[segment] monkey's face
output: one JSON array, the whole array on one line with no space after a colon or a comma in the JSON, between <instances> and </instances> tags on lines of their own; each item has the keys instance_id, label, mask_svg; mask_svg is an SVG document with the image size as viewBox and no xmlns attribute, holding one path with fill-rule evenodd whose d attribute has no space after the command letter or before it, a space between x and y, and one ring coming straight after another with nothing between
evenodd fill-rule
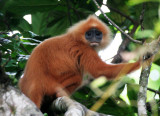
<instances>
[{"instance_id":1,"label":"monkey's face","mask_svg":"<svg viewBox=\"0 0 160 116\"><path fill-rule=\"evenodd\" d=\"M95 47L99 46L102 40L103 36L102 32L99 30L95 28L92 28L88 30L85 34L85 38L89 43L91 47Z\"/></svg>"}]
</instances>

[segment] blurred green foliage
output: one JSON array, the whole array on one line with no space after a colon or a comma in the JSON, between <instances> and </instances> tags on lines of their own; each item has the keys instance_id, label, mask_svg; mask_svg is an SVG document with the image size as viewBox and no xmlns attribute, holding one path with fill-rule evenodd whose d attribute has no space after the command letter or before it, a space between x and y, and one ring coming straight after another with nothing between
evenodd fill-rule
<instances>
[{"instance_id":1,"label":"blurred green foliage","mask_svg":"<svg viewBox=\"0 0 160 116\"><path fill-rule=\"evenodd\" d=\"M86 18L88 15L93 14L98 10L96 6L92 0L27 0L1 0L0 3L0 50L2 53L2 61L1 65L9 76L12 81L16 85L20 77L23 73L24 68L28 58L33 49L41 42L45 39L49 37L58 35L64 33L70 26L79 21ZM156 39L160 33L160 17L158 13L160 9L159 0L108 0L107 4L109 8L111 8L109 13L106 13L112 20L124 30L128 31L130 34L135 26L138 25L134 33L134 37L137 39ZM138 88L139 88L137 81L134 76L133 79L128 79L120 85L120 86L113 96L108 99L105 103L99 110L99 112L117 116L133 116L137 115L137 107L136 105ZM77 91L72 97L89 108L100 98L89 87L87 84L86 86ZM141 31L139 22L142 9L142 4L144 1L148 1L145 4L145 11L143 25L145 30ZM157 81L149 79L149 87L158 90L160 87L160 74ZM160 72L160 58L157 54L155 63L152 68L152 70L156 70ZM102 15L98 16L109 26L114 34L116 35L117 29L111 25L109 23ZM155 97L155 92L148 92L148 102L152 101ZM102 92L109 86L111 82L107 82L99 87ZM31 15L31 24L24 19L23 17L28 14ZM129 43L128 51L138 46L134 43ZM160 110L160 94L159 97L156 101ZM148 114L151 115L152 114L150 109L148 109ZM97 0L99 4L103 4L101 0ZM123 91L127 91L125 95L121 95ZM132 20L128 19L129 16Z\"/></svg>"}]
</instances>

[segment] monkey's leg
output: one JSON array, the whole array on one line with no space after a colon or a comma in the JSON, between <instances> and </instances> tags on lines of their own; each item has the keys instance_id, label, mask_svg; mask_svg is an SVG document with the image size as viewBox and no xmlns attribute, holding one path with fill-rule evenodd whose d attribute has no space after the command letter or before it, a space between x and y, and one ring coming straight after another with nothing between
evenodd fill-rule
<instances>
[{"instance_id":1,"label":"monkey's leg","mask_svg":"<svg viewBox=\"0 0 160 116\"><path fill-rule=\"evenodd\" d=\"M27 96L35 103L38 108L42 107L41 106L42 100L43 99L42 88L39 86L34 85L34 88L33 86L31 87L28 95Z\"/></svg>"},{"instance_id":2,"label":"monkey's leg","mask_svg":"<svg viewBox=\"0 0 160 116\"><path fill-rule=\"evenodd\" d=\"M81 85L82 81L82 77L79 75L74 75L74 76L67 78L63 83L62 81L62 86L63 86L65 90L67 90L68 93L71 94Z\"/></svg>"}]
</instances>

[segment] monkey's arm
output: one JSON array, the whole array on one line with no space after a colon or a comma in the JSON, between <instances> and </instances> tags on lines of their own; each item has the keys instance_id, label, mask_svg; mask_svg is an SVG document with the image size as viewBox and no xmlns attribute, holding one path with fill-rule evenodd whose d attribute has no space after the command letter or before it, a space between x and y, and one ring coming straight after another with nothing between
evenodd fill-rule
<instances>
[{"instance_id":1,"label":"monkey's arm","mask_svg":"<svg viewBox=\"0 0 160 116\"><path fill-rule=\"evenodd\" d=\"M128 63L116 64L110 65L112 64L107 64L101 60L95 51L91 50L89 51L85 54L82 55L81 60L81 64L83 67L85 71L89 72L92 76L96 78L100 76L106 76L106 78L111 79L113 79L117 77L117 75L122 74L127 74L133 71L138 69L138 67L139 69L141 64L140 61L138 61L134 63Z\"/></svg>"}]
</instances>

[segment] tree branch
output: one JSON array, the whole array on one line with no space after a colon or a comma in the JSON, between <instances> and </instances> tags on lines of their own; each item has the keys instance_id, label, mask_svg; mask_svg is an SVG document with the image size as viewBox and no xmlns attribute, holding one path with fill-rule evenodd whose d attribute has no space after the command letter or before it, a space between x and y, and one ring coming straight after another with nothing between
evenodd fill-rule
<instances>
[{"instance_id":1,"label":"tree branch","mask_svg":"<svg viewBox=\"0 0 160 116\"><path fill-rule=\"evenodd\" d=\"M0 84L0 109L1 107L0 111L0 115L3 116L43 116L43 114L41 112L31 100L29 99L18 90L17 89L10 86L4 87L3 84Z\"/></svg>"},{"instance_id":2,"label":"tree branch","mask_svg":"<svg viewBox=\"0 0 160 116\"><path fill-rule=\"evenodd\" d=\"M123 60L121 55L120 55L126 48L130 42L130 40L126 38L124 38L119 48L117 53L114 57L114 58L111 63L121 63ZM129 35L132 36L133 36L134 33L138 27L138 24L135 24L133 29L131 31Z\"/></svg>"},{"instance_id":3,"label":"tree branch","mask_svg":"<svg viewBox=\"0 0 160 116\"><path fill-rule=\"evenodd\" d=\"M110 116L108 115L107 115L95 112L88 109L83 105L69 98L64 96L65 97L60 97L55 100L52 105L52 109L54 110L63 111L65 112L64 116Z\"/></svg>"},{"instance_id":4,"label":"tree branch","mask_svg":"<svg viewBox=\"0 0 160 116\"><path fill-rule=\"evenodd\" d=\"M97 2L95 1L97 0L93 0L93 1L101 12L108 21L115 27L123 34L129 39L133 42L138 44L142 44L144 42L140 41L134 39L123 31L123 30L110 19L101 9Z\"/></svg>"},{"instance_id":5,"label":"tree branch","mask_svg":"<svg viewBox=\"0 0 160 116\"><path fill-rule=\"evenodd\" d=\"M24 95L17 89L11 86L11 81L7 75L5 73L1 66L0 67L0 116L43 116L43 115L33 102ZM0 64L1 62L1 50L0 52Z\"/></svg>"},{"instance_id":6,"label":"tree branch","mask_svg":"<svg viewBox=\"0 0 160 116\"><path fill-rule=\"evenodd\" d=\"M138 108L138 112L139 116L147 116L146 105L146 94L148 82L149 74L150 74L150 70L152 62L149 62L149 65L146 67L143 66L143 69L141 73L139 85L140 85L140 87L138 95L138 102L137 100Z\"/></svg>"},{"instance_id":7,"label":"tree branch","mask_svg":"<svg viewBox=\"0 0 160 116\"><path fill-rule=\"evenodd\" d=\"M26 54L30 54L30 52L24 46L22 43L20 43L20 46L24 52L26 52ZM13 35L12 37L14 37L15 39L18 39L18 41L20 41L20 39L19 36L16 35L17 36ZM15 36L15 37L14 36Z\"/></svg>"},{"instance_id":8,"label":"tree branch","mask_svg":"<svg viewBox=\"0 0 160 116\"><path fill-rule=\"evenodd\" d=\"M138 22L134 20L130 17L119 10L116 9L106 4L102 4L106 6L110 9L110 10L115 12L119 14L129 20L134 24L137 23L138 25Z\"/></svg>"},{"instance_id":9,"label":"tree branch","mask_svg":"<svg viewBox=\"0 0 160 116\"><path fill-rule=\"evenodd\" d=\"M142 9L140 17L141 30L144 30L143 22L144 20L145 6L145 3L143 3Z\"/></svg>"},{"instance_id":10,"label":"tree branch","mask_svg":"<svg viewBox=\"0 0 160 116\"><path fill-rule=\"evenodd\" d=\"M160 96L160 91L151 89L152 88L147 88L147 90L148 90L155 93L155 94L159 94Z\"/></svg>"},{"instance_id":11,"label":"tree branch","mask_svg":"<svg viewBox=\"0 0 160 116\"><path fill-rule=\"evenodd\" d=\"M147 49L147 50L144 56L143 55L143 60L144 62L142 64L142 70L140 78L140 82L139 83L140 87L138 95L138 102L137 100L138 108L138 112L139 116L147 116L146 103L146 94L148 82L148 80L150 72L151 64L152 66L153 56L159 51L160 47L160 37L156 40L155 40L148 44L147 43L145 48Z\"/></svg>"}]
</instances>

